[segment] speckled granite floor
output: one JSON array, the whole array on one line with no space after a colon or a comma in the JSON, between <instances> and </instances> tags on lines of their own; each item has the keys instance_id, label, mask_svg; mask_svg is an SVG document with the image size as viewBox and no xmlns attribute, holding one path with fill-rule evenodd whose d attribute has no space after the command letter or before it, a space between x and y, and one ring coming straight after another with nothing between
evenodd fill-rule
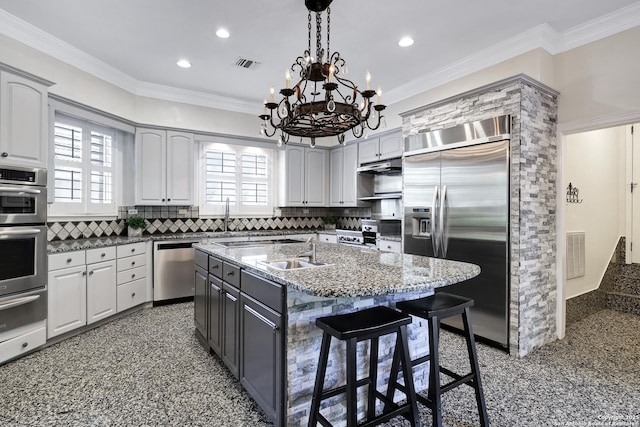
<instances>
[{"instance_id":1,"label":"speckled granite floor","mask_svg":"<svg viewBox=\"0 0 640 427\"><path fill-rule=\"evenodd\" d=\"M0 367L0 426L265 426L269 425L260 411L216 358L208 356L195 340L192 321L192 303L185 303L144 310ZM522 359L515 359L495 349L479 344L479 355L491 425L496 427L545 426L640 426L640 317L606 310L570 326L565 340L556 342ZM446 394L443 400L446 427L464 427L478 425L472 389L463 387ZM463 343L459 337L443 332L442 340L448 367L463 365ZM423 425L431 426L428 411L422 408ZM391 426L409 425L405 422L392 421Z\"/></svg>"}]
</instances>

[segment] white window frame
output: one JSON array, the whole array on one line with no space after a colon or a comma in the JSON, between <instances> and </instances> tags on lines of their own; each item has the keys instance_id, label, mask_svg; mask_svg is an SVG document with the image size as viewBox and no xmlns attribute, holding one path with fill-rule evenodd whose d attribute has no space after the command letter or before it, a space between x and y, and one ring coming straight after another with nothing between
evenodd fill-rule
<instances>
[{"instance_id":1,"label":"white window frame","mask_svg":"<svg viewBox=\"0 0 640 427\"><path fill-rule=\"evenodd\" d=\"M117 208L120 197L119 191L120 171L118 166L119 162L119 133L116 129L98 124L94 122L70 116L59 112L55 112L51 135L55 139L55 123L60 122L82 128L82 143L83 159L76 166L82 170L82 201L78 203L55 202L55 185L48 190L53 193L51 199L53 203L49 205L49 217L72 217L76 216L87 217L117 217ZM91 164L90 154L91 136L92 130L110 136L112 140L111 167L106 169L103 167ZM111 203L104 203L96 204L90 203L91 181L90 183L91 172L97 170L105 170L111 173L112 185ZM55 184L55 165L60 164L70 164L55 159L55 152L54 139L52 139L50 152L51 160L51 167L49 172L53 177L53 181Z\"/></svg>"},{"instance_id":2,"label":"white window frame","mask_svg":"<svg viewBox=\"0 0 640 427\"><path fill-rule=\"evenodd\" d=\"M207 181L206 158L207 151L218 151L236 153L236 171L235 176L228 176L229 180L233 180L235 184L236 203L230 203L229 210L231 215L238 217L261 216L272 216L277 202L277 151L270 148L215 142L203 141L200 143L199 162L199 182L199 206L200 216L219 216L224 215L225 207L225 201L218 204L207 204L206 199ZM266 179L242 176L242 154L259 155L265 155L267 159L267 175ZM242 204L241 190L243 182L265 182L267 186L267 205Z\"/></svg>"}]
</instances>

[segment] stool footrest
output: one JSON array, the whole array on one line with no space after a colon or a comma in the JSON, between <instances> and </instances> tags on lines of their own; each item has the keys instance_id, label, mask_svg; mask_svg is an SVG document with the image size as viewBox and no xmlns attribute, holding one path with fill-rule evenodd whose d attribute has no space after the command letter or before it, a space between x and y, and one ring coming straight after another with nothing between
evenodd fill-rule
<instances>
[{"instance_id":1,"label":"stool footrest","mask_svg":"<svg viewBox=\"0 0 640 427\"><path fill-rule=\"evenodd\" d=\"M321 400L325 400L325 399L333 397L346 392L347 386L346 384L344 385L338 386L334 388L323 391L321 395ZM362 378L356 382L356 387L360 387L366 385L371 385L371 378Z\"/></svg>"},{"instance_id":2,"label":"stool footrest","mask_svg":"<svg viewBox=\"0 0 640 427\"><path fill-rule=\"evenodd\" d=\"M358 427L368 427L375 426L388 421L397 416L402 415L411 411L411 405L408 403L401 405L392 402L389 404L393 405L393 409L378 416L361 424L358 424ZM387 403L386 396L383 400Z\"/></svg>"}]
</instances>

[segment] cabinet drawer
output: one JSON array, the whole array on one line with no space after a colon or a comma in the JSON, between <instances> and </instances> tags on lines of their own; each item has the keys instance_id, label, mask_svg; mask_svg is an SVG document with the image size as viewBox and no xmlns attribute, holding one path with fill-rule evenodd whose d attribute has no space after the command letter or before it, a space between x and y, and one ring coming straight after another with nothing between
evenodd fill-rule
<instances>
[{"instance_id":1,"label":"cabinet drawer","mask_svg":"<svg viewBox=\"0 0 640 427\"><path fill-rule=\"evenodd\" d=\"M320 242L333 243L337 243L337 236L332 234L318 234L318 239Z\"/></svg>"},{"instance_id":2,"label":"cabinet drawer","mask_svg":"<svg viewBox=\"0 0 640 427\"><path fill-rule=\"evenodd\" d=\"M225 262L223 264L222 273L223 271L222 278L223 280L237 288L241 287L240 282L241 284L240 272L240 268Z\"/></svg>"},{"instance_id":3,"label":"cabinet drawer","mask_svg":"<svg viewBox=\"0 0 640 427\"><path fill-rule=\"evenodd\" d=\"M69 267L74 267L82 265L85 265L85 251L84 250L80 251L75 251L49 255L48 260L49 267L49 271L51 271Z\"/></svg>"},{"instance_id":4,"label":"cabinet drawer","mask_svg":"<svg viewBox=\"0 0 640 427\"><path fill-rule=\"evenodd\" d=\"M106 247L91 249L86 250L86 263L89 264L105 261L112 260L116 258L116 246L109 246L111 247Z\"/></svg>"},{"instance_id":5,"label":"cabinet drawer","mask_svg":"<svg viewBox=\"0 0 640 427\"><path fill-rule=\"evenodd\" d=\"M145 292L146 288L146 279L142 278L122 285L117 286L117 313L145 302L146 298Z\"/></svg>"},{"instance_id":6,"label":"cabinet drawer","mask_svg":"<svg viewBox=\"0 0 640 427\"><path fill-rule=\"evenodd\" d=\"M146 274L146 266L142 266L138 267L131 268L123 271L118 271L117 276L117 284L119 285L127 283L134 280L145 278Z\"/></svg>"},{"instance_id":7,"label":"cabinet drawer","mask_svg":"<svg viewBox=\"0 0 640 427\"><path fill-rule=\"evenodd\" d=\"M377 243L378 249L381 251L390 252L401 253L402 249L401 248L401 242L397 241L385 240L379 240Z\"/></svg>"},{"instance_id":8,"label":"cabinet drawer","mask_svg":"<svg viewBox=\"0 0 640 427\"><path fill-rule=\"evenodd\" d=\"M136 243L117 246L117 258L127 257L133 255L144 254L146 251L146 242L140 242Z\"/></svg>"},{"instance_id":9,"label":"cabinet drawer","mask_svg":"<svg viewBox=\"0 0 640 427\"><path fill-rule=\"evenodd\" d=\"M242 279L242 291L255 299L261 303L278 312L282 314L284 301L283 300L283 292L282 285L276 283L256 276L243 270L241 275Z\"/></svg>"},{"instance_id":10,"label":"cabinet drawer","mask_svg":"<svg viewBox=\"0 0 640 427\"><path fill-rule=\"evenodd\" d=\"M119 258L117 261L117 268L118 272L146 265L146 254L142 254L123 258Z\"/></svg>"},{"instance_id":11,"label":"cabinet drawer","mask_svg":"<svg viewBox=\"0 0 640 427\"><path fill-rule=\"evenodd\" d=\"M222 273L223 266L223 262L220 260L211 256L209 256L209 262L208 269L209 273L219 278L222 278L223 272Z\"/></svg>"},{"instance_id":12,"label":"cabinet drawer","mask_svg":"<svg viewBox=\"0 0 640 427\"><path fill-rule=\"evenodd\" d=\"M209 257L206 253L199 250L195 250L194 257L195 265L199 266L205 270L208 270L208 261Z\"/></svg>"},{"instance_id":13,"label":"cabinet drawer","mask_svg":"<svg viewBox=\"0 0 640 427\"><path fill-rule=\"evenodd\" d=\"M46 327L43 326L32 331L0 343L0 363L18 356L34 349L46 343Z\"/></svg>"}]
</instances>

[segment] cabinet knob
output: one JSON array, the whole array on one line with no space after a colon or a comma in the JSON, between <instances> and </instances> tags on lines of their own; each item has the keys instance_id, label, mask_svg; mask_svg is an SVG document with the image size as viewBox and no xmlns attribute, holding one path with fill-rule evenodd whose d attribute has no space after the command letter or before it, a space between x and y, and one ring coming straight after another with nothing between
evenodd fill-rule
<instances>
[{"instance_id":1,"label":"cabinet knob","mask_svg":"<svg viewBox=\"0 0 640 427\"><path fill-rule=\"evenodd\" d=\"M94 271L90 271L89 274L89 275L93 275L94 273Z\"/></svg>"},{"instance_id":2,"label":"cabinet knob","mask_svg":"<svg viewBox=\"0 0 640 427\"><path fill-rule=\"evenodd\" d=\"M164 202L165 200L166 199L162 198L161 201Z\"/></svg>"},{"instance_id":3,"label":"cabinet knob","mask_svg":"<svg viewBox=\"0 0 640 427\"><path fill-rule=\"evenodd\" d=\"M135 252L135 248L132 248L131 251L133 254Z\"/></svg>"},{"instance_id":4,"label":"cabinet knob","mask_svg":"<svg viewBox=\"0 0 640 427\"><path fill-rule=\"evenodd\" d=\"M101 256L101 257L105 257L106 255L106 253L102 253Z\"/></svg>"},{"instance_id":5,"label":"cabinet knob","mask_svg":"<svg viewBox=\"0 0 640 427\"><path fill-rule=\"evenodd\" d=\"M227 276L232 276L234 275L234 271L229 271L228 273L227 271Z\"/></svg>"},{"instance_id":6,"label":"cabinet knob","mask_svg":"<svg viewBox=\"0 0 640 427\"><path fill-rule=\"evenodd\" d=\"M1 156L4 158L8 157L8 153L6 152L2 152Z\"/></svg>"},{"instance_id":7,"label":"cabinet knob","mask_svg":"<svg viewBox=\"0 0 640 427\"><path fill-rule=\"evenodd\" d=\"M214 269L218 269L219 267L219 265L215 264L217 265L214 265L210 268Z\"/></svg>"},{"instance_id":8,"label":"cabinet knob","mask_svg":"<svg viewBox=\"0 0 640 427\"><path fill-rule=\"evenodd\" d=\"M28 347L28 342L24 342L23 344L22 342L22 348L24 348Z\"/></svg>"},{"instance_id":9,"label":"cabinet knob","mask_svg":"<svg viewBox=\"0 0 640 427\"><path fill-rule=\"evenodd\" d=\"M134 274L133 273L131 277L133 278L131 279L135 278L136 275Z\"/></svg>"},{"instance_id":10,"label":"cabinet knob","mask_svg":"<svg viewBox=\"0 0 640 427\"><path fill-rule=\"evenodd\" d=\"M168 198L167 201L170 202L171 200L172 199Z\"/></svg>"},{"instance_id":11,"label":"cabinet knob","mask_svg":"<svg viewBox=\"0 0 640 427\"><path fill-rule=\"evenodd\" d=\"M136 293L134 292L131 294L132 298L135 297Z\"/></svg>"},{"instance_id":12,"label":"cabinet knob","mask_svg":"<svg viewBox=\"0 0 640 427\"><path fill-rule=\"evenodd\" d=\"M67 263L71 263L72 262L72 258L68 258L66 261Z\"/></svg>"},{"instance_id":13,"label":"cabinet knob","mask_svg":"<svg viewBox=\"0 0 640 427\"><path fill-rule=\"evenodd\" d=\"M85 272L84 270L82 273L82 276L86 276L87 274L86 270Z\"/></svg>"}]
</instances>

